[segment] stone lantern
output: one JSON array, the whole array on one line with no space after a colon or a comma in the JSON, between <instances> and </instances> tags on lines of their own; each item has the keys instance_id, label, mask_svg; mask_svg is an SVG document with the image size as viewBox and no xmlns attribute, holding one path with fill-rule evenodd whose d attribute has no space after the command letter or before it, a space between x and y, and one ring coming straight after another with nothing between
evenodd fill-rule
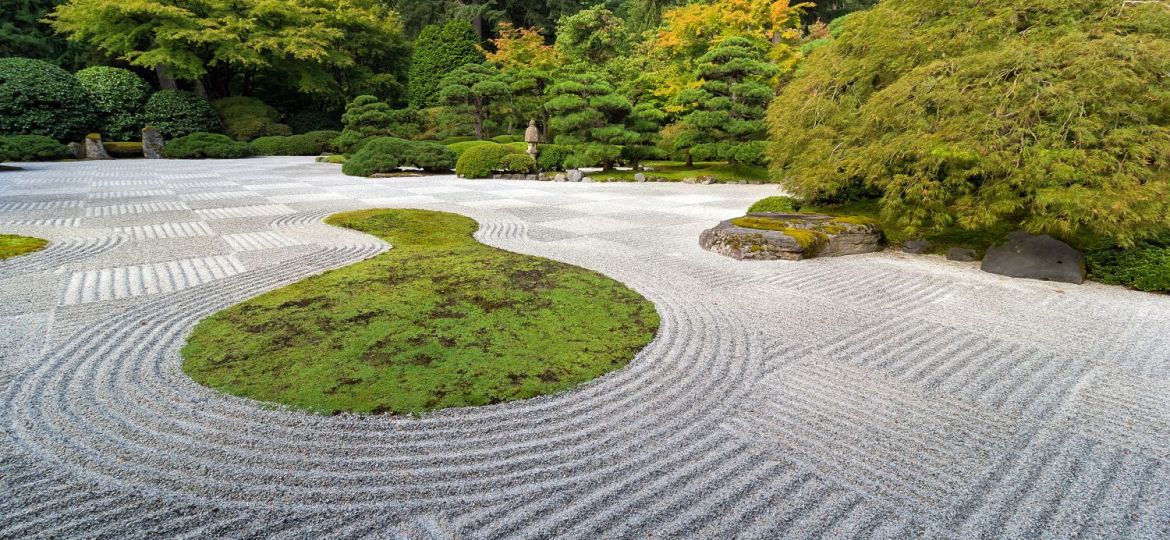
<instances>
[{"instance_id":1,"label":"stone lantern","mask_svg":"<svg viewBox=\"0 0 1170 540\"><path fill-rule=\"evenodd\" d=\"M539 141L540 134L534 120L531 120L525 132L524 140L527 144L527 152L533 159L535 161L539 152L537 145Z\"/></svg>"}]
</instances>

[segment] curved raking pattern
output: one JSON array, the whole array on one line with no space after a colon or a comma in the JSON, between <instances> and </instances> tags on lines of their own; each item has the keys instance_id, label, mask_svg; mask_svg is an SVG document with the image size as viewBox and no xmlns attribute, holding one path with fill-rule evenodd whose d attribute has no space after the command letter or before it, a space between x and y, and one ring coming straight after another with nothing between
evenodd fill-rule
<instances>
[{"instance_id":1,"label":"curved raking pattern","mask_svg":"<svg viewBox=\"0 0 1170 540\"><path fill-rule=\"evenodd\" d=\"M218 235L166 239L206 246L209 255L247 248L241 272L167 293L140 296L121 310L58 340L44 356L7 375L0 394L0 537L591 537L647 536L722 538L736 536L914 537L993 534L994 536L1041 531L1045 526L1090 535L1156 536L1168 526L1170 465L1157 455L1085 436L1071 425L1080 409L1099 419L1100 392L1073 393L1080 386L1104 388L1127 355L1094 362L1061 362L1073 350L1040 350L975 331L959 317L954 327L932 322L940 309L958 310L951 301L979 288L999 287L959 275L961 286L895 260L809 261L798 265L740 265L696 250L679 256L675 235L693 235L697 224L639 228L643 235L663 235L662 249L652 254L582 230L580 241L536 241L529 233L534 226L563 230L590 224L575 221L527 223L508 214L455 203L433 205L474 216L482 223L476 238L499 247L579 263L624 281L657 306L662 323L656 339L625 368L558 395L480 408L453 409L417 417L339 415L331 418L241 400L192 383L182 372L179 348L200 317L303 277L352 263L390 248L376 239L324 226L321 203L277 217L228 208L208 226ZM170 164L175 170L160 176L127 164L127 190L179 180L186 189L223 190L250 181ZM315 190L370 181L371 200L436 192L424 180L363 180L332 176L321 165L302 164L314 172ZM84 267L86 260L127 242L155 242L111 233L107 241L45 254L43 261ZM284 160L251 160L240 178L264 178L297 170ZM289 247L230 241L273 229L309 243ZM706 189L699 186L633 186L652 204L658 190ZM1141 434L1115 425L1101 426L1093 432L1117 439ZM1157 381L1125 381L1151 401ZM1087 296L1081 307L1102 309L1109 304ZM131 258L142 244L122 245L118 253ZM1044 294L1046 285L1012 291L1012 294ZM965 430L970 440L956 441L946 430ZM1158 313L1156 299L1133 313ZM338 200L338 210L362 205L361 201ZM1158 430L1155 415L1138 428ZM600 222L617 228L617 213ZM265 252L284 255L265 265Z\"/></svg>"}]
</instances>

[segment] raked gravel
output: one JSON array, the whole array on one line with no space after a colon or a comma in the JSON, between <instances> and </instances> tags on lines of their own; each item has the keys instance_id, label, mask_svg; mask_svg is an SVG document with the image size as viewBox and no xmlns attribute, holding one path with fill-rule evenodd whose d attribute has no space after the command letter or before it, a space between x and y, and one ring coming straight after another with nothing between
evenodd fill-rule
<instances>
[{"instance_id":1,"label":"raked gravel","mask_svg":"<svg viewBox=\"0 0 1170 540\"><path fill-rule=\"evenodd\" d=\"M28 164L23 171L0 173L0 231L51 238L48 249L0 265L0 537L281 537L286 538L727 537L1170 538L1170 298L1092 284L1076 286L1010 279L979 272L973 264L892 253L798 262L735 262L699 249L699 231L736 214L775 187L665 184L583 184L464 180L448 177L372 180L342 176L336 167L297 157L228 161L128 161ZM178 350L198 319L268 290L378 254L390 247L372 237L323 225L331 212L370 207L413 207L457 212L478 219L483 243L581 265L624 281L654 302L663 317L659 336L626 368L562 394L507 404L409 417L314 416L215 393L182 375Z\"/></svg>"}]
</instances>

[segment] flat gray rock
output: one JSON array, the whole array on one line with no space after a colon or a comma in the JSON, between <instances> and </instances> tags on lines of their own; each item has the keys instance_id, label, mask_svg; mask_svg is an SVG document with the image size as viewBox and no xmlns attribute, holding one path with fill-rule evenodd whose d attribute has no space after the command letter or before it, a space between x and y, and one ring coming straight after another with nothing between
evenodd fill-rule
<instances>
[{"instance_id":1,"label":"flat gray rock","mask_svg":"<svg viewBox=\"0 0 1170 540\"><path fill-rule=\"evenodd\" d=\"M973 249L958 247L953 247L948 250L946 257L948 260L962 262L973 262L979 260L979 256L977 251Z\"/></svg>"},{"instance_id":2,"label":"flat gray rock","mask_svg":"<svg viewBox=\"0 0 1170 540\"><path fill-rule=\"evenodd\" d=\"M881 249L881 231L874 225L853 223L822 215L804 214L753 213L740 218L724 221L700 234L700 247L739 260L799 260L807 258L852 255L875 252Z\"/></svg>"},{"instance_id":3,"label":"flat gray rock","mask_svg":"<svg viewBox=\"0 0 1170 540\"><path fill-rule=\"evenodd\" d=\"M1078 284L1084 283L1086 273L1085 258L1082 253L1069 245L1048 235L1033 235L1023 231L1017 231L1010 234L1006 242L988 249L981 266L982 271L1012 277Z\"/></svg>"}]
</instances>

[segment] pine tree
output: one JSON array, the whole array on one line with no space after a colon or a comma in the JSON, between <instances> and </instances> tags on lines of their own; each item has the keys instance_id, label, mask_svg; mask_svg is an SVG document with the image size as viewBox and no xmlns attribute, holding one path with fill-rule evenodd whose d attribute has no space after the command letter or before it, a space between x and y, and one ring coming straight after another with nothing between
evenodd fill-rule
<instances>
[{"instance_id":1,"label":"pine tree","mask_svg":"<svg viewBox=\"0 0 1170 540\"><path fill-rule=\"evenodd\" d=\"M561 80L549 88L546 106L552 115L550 125L556 133L555 144L572 147L573 155L564 162L567 167L600 166L605 169L611 169L622 156L622 148L626 145L642 145L648 141L646 134L629 128L633 107L629 100L619 94L595 72L587 72Z\"/></svg>"},{"instance_id":2,"label":"pine tree","mask_svg":"<svg viewBox=\"0 0 1170 540\"><path fill-rule=\"evenodd\" d=\"M511 91L509 86L498 70L492 67L481 64L467 64L456 69L443 78L440 84L439 101L467 114L473 119L476 138L482 140L485 134L484 125L492 111L492 106L509 97Z\"/></svg>"},{"instance_id":3,"label":"pine tree","mask_svg":"<svg viewBox=\"0 0 1170 540\"><path fill-rule=\"evenodd\" d=\"M767 127L765 122L766 108L774 94L767 80L777 72L777 68L765 60L769 45L758 40L745 37L733 37L722 40L700 58L694 77L701 81L701 86L682 91L676 98L676 105L690 107L694 110L683 119L681 132L677 136L674 149L686 153L688 164L695 160L723 160L731 163L762 164Z\"/></svg>"},{"instance_id":4,"label":"pine tree","mask_svg":"<svg viewBox=\"0 0 1170 540\"><path fill-rule=\"evenodd\" d=\"M437 104L441 81L446 75L464 65L481 63L484 59L483 55L476 46L477 39L471 25L465 21L451 20L442 25L429 25L422 30L414 44L414 50L409 75L408 92L410 104L421 109Z\"/></svg>"}]
</instances>

